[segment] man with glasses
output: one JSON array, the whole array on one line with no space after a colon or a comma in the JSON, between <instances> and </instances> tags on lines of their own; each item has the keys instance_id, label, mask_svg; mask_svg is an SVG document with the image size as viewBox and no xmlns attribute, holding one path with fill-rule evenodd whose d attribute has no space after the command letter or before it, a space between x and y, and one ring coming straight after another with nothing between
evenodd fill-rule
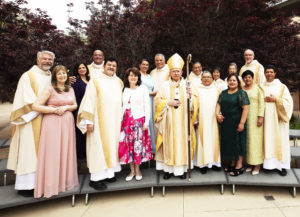
<instances>
[{"instance_id":1,"label":"man with glasses","mask_svg":"<svg viewBox=\"0 0 300 217\"><path fill-rule=\"evenodd\" d=\"M197 146L196 153L194 161L194 165L199 167L202 174L204 174L207 172L208 168L212 168L214 170L219 170L221 166L220 159L220 154L219 133L215 110L216 110L216 105L219 97L220 91L218 87L214 85L212 75L210 71L204 71L201 78L202 82L197 89L198 100L198 104L199 110L195 113L198 113Z\"/></svg>"}]
</instances>

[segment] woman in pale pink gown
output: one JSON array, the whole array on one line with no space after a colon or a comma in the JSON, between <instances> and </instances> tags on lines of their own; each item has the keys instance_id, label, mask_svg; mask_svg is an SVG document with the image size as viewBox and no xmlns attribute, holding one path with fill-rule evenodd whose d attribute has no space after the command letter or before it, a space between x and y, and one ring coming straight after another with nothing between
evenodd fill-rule
<instances>
[{"instance_id":1,"label":"woman in pale pink gown","mask_svg":"<svg viewBox=\"0 0 300 217\"><path fill-rule=\"evenodd\" d=\"M52 86L47 87L38 97L36 101L33 105L33 110L44 114L42 122L41 130L38 153L37 168L35 182L34 197L38 198L43 196L48 198L61 192L74 188L78 183L77 165L76 156L76 145L74 119L71 111L75 110L77 106L73 89L69 87L67 70L64 66L60 65L54 67L52 74Z\"/></svg>"}]
</instances>

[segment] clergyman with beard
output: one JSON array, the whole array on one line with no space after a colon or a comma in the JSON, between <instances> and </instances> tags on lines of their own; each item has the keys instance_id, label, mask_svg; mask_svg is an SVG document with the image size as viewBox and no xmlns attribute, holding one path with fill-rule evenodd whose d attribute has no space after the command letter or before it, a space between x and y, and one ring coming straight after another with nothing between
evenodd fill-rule
<instances>
[{"instance_id":1,"label":"clergyman with beard","mask_svg":"<svg viewBox=\"0 0 300 217\"><path fill-rule=\"evenodd\" d=\"M33 196L33 192L35 181L35 176L37 160L37 156L39 141L42 117L38 112L32 110L32 105L35 101L38 95L43 89L51 84L51 74L50 69L53 65L55 54L49 51L41 51L37 53L37 65L35 65L28 71L22 74L18 84L13 103L13 108L11 113L10 120L13 125L13 128L8 159L7 168L14 171L16 175L15 189L18 190L18 193L26 197Z\"/></svg>"}]
</instances>

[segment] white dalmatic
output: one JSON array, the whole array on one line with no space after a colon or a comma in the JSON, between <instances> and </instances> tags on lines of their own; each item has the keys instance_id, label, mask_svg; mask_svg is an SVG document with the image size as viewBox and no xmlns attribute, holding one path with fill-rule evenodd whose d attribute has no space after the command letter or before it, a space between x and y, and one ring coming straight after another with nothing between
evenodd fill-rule
<instances>
[{"instance_id":1,"label":"white dalmatic","mask_svg":"<svg viewBox=\"0 0 300 217\"><path fill-rule=\"evenodd\" d=\"M289 121L292 115L293 109L293 101L288 88L277 79L276 79L271 82L265 82L262 87L266 96L274 95L276 98L276 102L266 102L265 107L264 130L264 143L265 157L263 167L266 169L290 169L290 154L289 131Z\"/></svg>"},{"instance_id":2,"label":"white dalmatic","mask_svg":"<svg viewBox=\"0 0 300 217\"><path fill-rule=\"evenodd\" d=\"M221 167L220 160L220 150L219 133L216 115L215 111L220 92L219 88L213 83L210 85L205 87L202 83L197 89L197 93L199 98L198 103L199 110L198 111L198 121L199 123L197 133L197 147L194 162L195 165L201 168L206 167L210 168L213 166Z\"/></svg>"}]
</instances>

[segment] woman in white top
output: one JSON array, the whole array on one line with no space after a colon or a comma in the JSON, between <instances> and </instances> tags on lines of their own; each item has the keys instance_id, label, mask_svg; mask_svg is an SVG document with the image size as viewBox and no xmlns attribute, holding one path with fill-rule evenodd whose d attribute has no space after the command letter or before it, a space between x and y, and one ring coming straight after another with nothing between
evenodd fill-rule
<instances>
[{"instance_id":1,"label":"woman in white top","mask_svg":"<svg viewBox=\"0 0 300 217\"><path fill-rule=\"evenodd\" d=\"M151 110L150 107L149 92L146 86L141 85L141 74L137 68L133 67L126 70L124 79L123 106L123 118L121 126L121 130L119 148L119 154L120 164L130 164L130 174L126 177L126 181L131 181L135 175L138 181L142 179L142 175L140 169L140 164L147 161L151 160L153 156L151 152L151 139L148 130Z\"/></svg>"},{"instance_id":2,"label":"woman in white top","mask_svg":"<svg viewBox=\"0 0 300 217\"><path fill-rule=\"evenodd\" d=\"M154 81L150 74L147 74L147 72L149 68L149 63L146 59L142 59L141 63L139 65L139 69L140 69L142 85L145 85L148 89L149 93L150 107L150 117L149 128L152 145L152 153L155 154L156 148L155 134L154 127L154 121L153 100L157 93L156 89L155 91L154 88Z\"/></svg>"},{"instance_id":3,"label":"woman in white top","mask_svg":"<svg viewBox=\"0 0 300 217\"><path fill-rule=\"evenodd\" d=\"M215 67L213 71L213 75L214 83L220 90L221 92L226 89L227 89L227 85L225 81L220 78L221 70L219 67Z\"/></svg>"}]
</instances>

